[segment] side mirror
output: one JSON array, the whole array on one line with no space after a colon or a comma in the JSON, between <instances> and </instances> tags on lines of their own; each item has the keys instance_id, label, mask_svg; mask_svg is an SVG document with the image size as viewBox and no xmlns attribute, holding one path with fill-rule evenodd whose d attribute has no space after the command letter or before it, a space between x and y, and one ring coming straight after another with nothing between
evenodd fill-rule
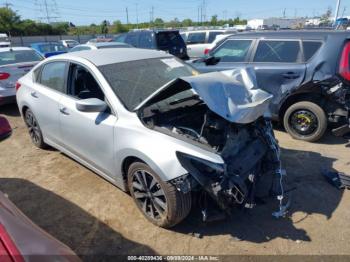
<instances>
[{"instance_id":1,"label":"side mirror","mask_svg":"<svg viewBox=\"0 0 350 262\"><path fill-rule=\"evenodd\" d=\"M220 60L221 59L214 56L208 56L208 57L204 59L204 63L208 66L209 65L216 65Z\"/></svg>"},{"instance_id":2,"label":"side mirror","mask_svg":"<svg viewBox=\"0 0 350 262\"><path fill-rule=\"evenodd\" d=\"M104 112L108 107L108 105L103 101L99 99L95 98L88 98L90 99L86 99L80 100L76 102L76 109L82 112Z\"/></svg>"}]
</instances>

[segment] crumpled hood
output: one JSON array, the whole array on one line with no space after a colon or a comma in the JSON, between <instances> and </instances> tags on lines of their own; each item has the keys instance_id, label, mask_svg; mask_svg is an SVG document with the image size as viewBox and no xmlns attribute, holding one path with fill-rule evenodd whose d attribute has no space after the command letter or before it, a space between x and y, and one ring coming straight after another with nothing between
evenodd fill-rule
<instances>
[{"instance_id":1,"label":"crumpled hood","mask_svg":"<svg viewBox=\"0 0 350 262\"><path fill-rule=\"evenodd\" d=\"M196 76L186 77L180 78L189 83L193 89L207 105L209 109L227 120L231 122L244 124L253 122L258 118L268 112L269 108L269 103L273 96L257 87L256 77L253 69L249 68L243 69L209 73Z\"/></svg>"},{"instance_id":2,"label":"crumpled hood","mask_svg":"<svg viewBox=\"0 0 350 262\"><path fill-rule=\"evenodd\" d=\"M262 116L269 113L269 105L273 95L262 90L257 87L255 72L252 68L247 68L218 72L208 73L194 76L184 77L175 80L158 90L137 107L137 110L160 100L160 97L165 98L169 92L168 97L190 88L205 102L209 109L229 121L235 123L245 124L253 122ZM189 86L179 88L178 81L182 81ZM176 88L179 90L172 90Z\"/></svg>"}]
</instances>

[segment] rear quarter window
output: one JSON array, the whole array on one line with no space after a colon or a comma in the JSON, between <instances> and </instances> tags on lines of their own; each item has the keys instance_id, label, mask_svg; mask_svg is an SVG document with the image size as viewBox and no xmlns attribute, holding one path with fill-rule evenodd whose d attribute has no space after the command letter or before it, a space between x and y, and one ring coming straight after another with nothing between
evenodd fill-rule
<instances>
[{"instance_id":1,"label":"rear quarter window","mask_svg":"<svg viewBox=\"0 0 350 262\"><path fill-rule=\"evenodd\" d=\"M310 60L316 53L320 48L322 46L322 42L318 41L303 41L302 45L303 43L304 58L306 62Z\"/></svg>"},{"instance_id":2,"label":"rear quarter window","mask_svg":"<svg viewBox=\"0 0 350 262\"><path fill-rule=\"evenodd\" d=\"M202 33L189 33L187 39L187 44L201 44L205 43L206 37L206 33L204 32L200 32Z\"/></svg>"},{"instance_id":3,"label":"rear quarter window","mask_svg":"<svg viewBox=\"0 0 350 262\"><path fill-rule=\"evenodd\" d=\"M300 62L301 58L300 42L291 40L292 41L284 40L260 40L254 58L254 62L261 62L292 63Z\"/></svg>"}]
</instances>

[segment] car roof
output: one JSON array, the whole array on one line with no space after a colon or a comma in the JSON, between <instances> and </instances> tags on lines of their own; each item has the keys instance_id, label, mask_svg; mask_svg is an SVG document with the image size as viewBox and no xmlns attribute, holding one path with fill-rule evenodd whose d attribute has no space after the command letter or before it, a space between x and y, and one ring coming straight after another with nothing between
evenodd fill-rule
<instances>
[{"instance_id":1,"label":"car roof","mask_svg":"<svg viewBox=\"0 0 350 262\"><path fill-rule=\"evenodd\" d=\"M44 42L32 43L31 46L42 45L53 44L57 44L61 45L61 43L60 42L52 41L50 42Z\"/></svg>"},{"instance_id":2,"label":"car roof","mask_svg":"<svg viewBox=\"0 0 350 262\"><path fill-rule=\"evenodd\" d=\"M129 45L124 43L118 42L93 42L92 43L84 44L87 46L104 47L103 46L129 46Z\"/></svg>"},{"instance_id":3,"label":"car roof","mask_svg":"<svg viewBox=\"0 0 350 262\"><path fill-rule=\"evenodd\" d=\"M35 51L31 48L27 47L3 47L4 48L0 48L0 52L7 52L12 50L15 51Z\"/></svg>"},{"instance_id":4,"label":"car roof","mask_svg":"<svg viewBox=\"0 0 350 262\"><path fill-rule=\"evenodd\" d=\"M173 56L163 51L150 50L146 49L132 48L111 48L109 49L102 49L73 52L54 57L49 60L55 60L55 58L60 59L73 59L80 58L85 59L97 66L100 66L110 64L120 63L133 61L156 58L172 58Z\"/></svg>"},{"instance_id":5,"label":"car roof","mask_svg":"<svg viewBox=\"0 0 350 262\"><path fill-rule=\"evenodd\" d=\"M341 37L346 37L344 38L350 37L350 36L349 32L344 31L326 30L279 30L281 31L276 31L244 32L229 37L230 39L233 38L241 38L245 37L256 38L282 38L280 39L287 38L292 38L315 39L322 39L330 35Z\"/></svg>"}]
</instances>

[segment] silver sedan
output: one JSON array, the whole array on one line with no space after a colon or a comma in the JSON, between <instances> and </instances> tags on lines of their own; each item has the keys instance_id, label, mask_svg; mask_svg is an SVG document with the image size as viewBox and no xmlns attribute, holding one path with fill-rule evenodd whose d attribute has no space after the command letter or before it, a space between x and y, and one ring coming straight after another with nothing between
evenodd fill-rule
<instances>
[{"instance_id":1,"label":"silver sedan","mask_svg":"<svg viewBox=\"0 0 350 262\"><path fill-rule=\"evenodd\" d=\"M49 145L61 151L92 170L124 191L129 191L139 209L148 220L161 227L171 227L183 220L188 214L193 204L192 192L204 192L214 199L223 210L233 210L234 206L242 205L249 208L253 206L256 185L260 177L266 174L273 174L276 182L274 188L278 195L283 196L281 164L279 158L279 150L269 120L265 117L268 110L271 95L257 88L253 72L249 70L232 71L199 75L197 71L165 52L141 49L120 48L77 52L53 57L42 62L18 82L17 102L34 144L40 148L45 148ZM203 210L203 219L207 218L207 210Z\"/></svg>"}]
</instances>

